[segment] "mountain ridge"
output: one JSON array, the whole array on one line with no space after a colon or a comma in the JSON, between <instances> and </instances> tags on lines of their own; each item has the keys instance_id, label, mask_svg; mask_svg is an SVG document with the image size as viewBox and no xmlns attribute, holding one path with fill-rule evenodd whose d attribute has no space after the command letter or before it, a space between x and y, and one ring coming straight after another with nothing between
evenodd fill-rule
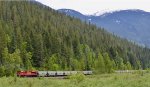
<instances>
[{"instance_id":1,"label":"mountain ridge","mask_svg":"<svg viewBox=\"0 0 150 87\"><path fill-rule=\"evenodd\" d=\"M128 9L126 10L122 10L107 12L99 16L91 15L84 15L80 13L81 16L75 14L79 13L75 11L72 14L66 13L65 14L81 19L83 21L91 22L93 24L97 25L98 27L102 27L106 29L106 30L119 36L126 39L134 41L142 45L145 45L150 47L150 39L149 41L150 35L147 33L150 32L150 25L149 21L150 17L150 12L146 12L142 10L136 9ZM71 9L70 11L72 11Z\"/></svg>"}]
</instances>

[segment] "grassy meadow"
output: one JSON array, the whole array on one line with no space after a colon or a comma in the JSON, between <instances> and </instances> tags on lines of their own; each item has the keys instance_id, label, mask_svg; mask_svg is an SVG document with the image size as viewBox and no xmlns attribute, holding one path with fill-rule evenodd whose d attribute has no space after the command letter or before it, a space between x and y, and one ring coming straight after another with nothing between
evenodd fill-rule
<instances>
[{"instance_id":1,"label":"grassy meadow","mask_svg":"<svg viewBox=\"0 0 150 87\"><path fill-rule=\"evenodd\" d=\"M113 73L115 74L104 74L98 75L84 76L86 77L79 76L76 78L65 79L51 78L28 78L8 77L4 77L0 78L0 87L150 87L150 73L133 73L135 74L125 73L119 74Z\"/></svg>"}]
</instances>

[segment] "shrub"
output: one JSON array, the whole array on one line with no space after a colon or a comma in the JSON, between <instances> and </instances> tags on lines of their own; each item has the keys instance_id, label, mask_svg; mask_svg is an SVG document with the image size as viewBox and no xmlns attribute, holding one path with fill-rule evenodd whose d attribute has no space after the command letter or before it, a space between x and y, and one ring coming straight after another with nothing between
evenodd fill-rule
<instances>
[{"instance_id":1,"label":"shrub","mask_svg":"<svg viewBox=\"0 0 150 87\"><path fill-rule=\"evenodd\" d=\"M0 66L0 77L4 76L5 74L5 70L4 66Z\"/></svg>"},{"instance_id":2,"label":"shrub","mask_svg":"<svg viewBox=\"0 0 150 87\"><path fill-rule=\"evenodd\" d=\"M78 74L73 74L69 76L69 79L74 82L76 83L80 83L81 82L85 79L85 75L81 73L76 73Z\"/></svg>"}]
</instances>

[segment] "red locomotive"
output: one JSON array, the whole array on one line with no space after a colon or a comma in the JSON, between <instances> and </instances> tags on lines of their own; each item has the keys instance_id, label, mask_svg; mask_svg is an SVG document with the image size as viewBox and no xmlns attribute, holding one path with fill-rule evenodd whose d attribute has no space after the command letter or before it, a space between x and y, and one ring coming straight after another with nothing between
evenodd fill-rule
<instances>
[{"instance_id":1,"label":"red locomotive","mask_svg":"<svg viewBox=\"0 0 150 87\"><path fill-rule=\"evenodd\" d=\"M17 71L17 76L22 77L37 77L38 76L38 72L36 71Z\"/></svg>"}]
</instances>

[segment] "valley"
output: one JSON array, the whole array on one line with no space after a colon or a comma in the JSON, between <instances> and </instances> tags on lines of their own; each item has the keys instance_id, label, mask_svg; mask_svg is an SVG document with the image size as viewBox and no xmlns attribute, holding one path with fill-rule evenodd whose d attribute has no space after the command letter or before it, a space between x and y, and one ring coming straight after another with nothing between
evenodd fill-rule
<instances>
[{"instance_id":1,"label":"valley","mask_svg":"<svg viewBox=\"0 0 150 87\"><path fill-rule=\"evenodd\" d=\"M75 11L69 10L57 10L43 4L37 1L33 0L27 1L0 1L0 87L67 87L149 87L150 75L150 57L149 38L149 21L150 17L148 12L143 11L139 10L126 10L109 13L100 16L94 15L86 16L82 14ZM66 76L65 79L55 78L50 76ZM68 13L62 13L63 11ZM72 73L78 73L73 75Z\"/></svg>"}]
</instances>

